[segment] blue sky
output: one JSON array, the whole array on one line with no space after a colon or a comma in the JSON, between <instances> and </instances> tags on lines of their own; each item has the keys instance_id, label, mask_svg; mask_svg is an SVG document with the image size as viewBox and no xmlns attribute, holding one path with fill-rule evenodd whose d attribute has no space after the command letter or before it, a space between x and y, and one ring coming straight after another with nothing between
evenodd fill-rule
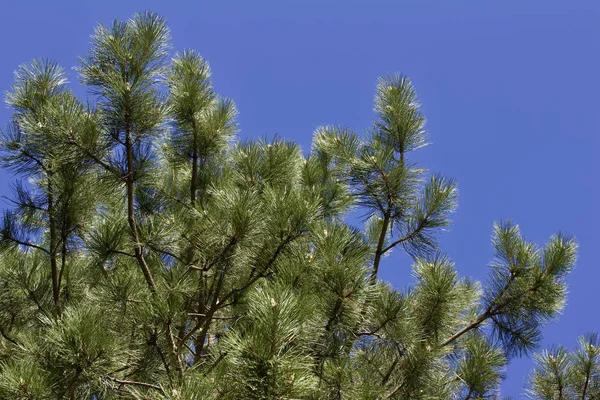
<instances>
[{"instance_id":1,"label":"blue sky","mask_svg":"<svg viewBox=\"0 0 600 400\"><path fill-rule=\"evenodd\" d=\"M460 273L484 280L492 253L490 237L494 220L511 218L520 224L524 236L542 245L558 229L575 235L580 245L579 263L569 279L570 293L564 315L545 329L545 344L561 343L571 348L580 334L600 330L598 285L600 265L592 253L600 244L600 187L597 173L600 169L600 3L593 1L334 1L95 1L3 1L0 7L0 36L3 42L0 63L0 92L8 91L16 66L37 57L52 58L67 67L77 95L85 95L72 68L89 47L89 36L97 22L108 24L115 18L126 19L139 10L152 9L167 17L172 30L174 50L196 49L211 63L216 90L236 101L240 111L240 136L246 138L281 136L296 141L308 150L315 127L322 124L340 124L360 131L371 125L374 88L378 76L399 71L409 76L416 87L426 116L432 145L413 156L421 165L459 180L460 202L451 231L442 235L442 249L454 259ZM401 288L410 283L410 261L397 254L386 259L381 276ZM532 362L524 358L510 363L502 394L520 398L523 378L531 370ZM0 171L0 194L8 194L9 175ZM7 123L10 111L0 106L0 125Z\"/></svg>"}]
</instances>

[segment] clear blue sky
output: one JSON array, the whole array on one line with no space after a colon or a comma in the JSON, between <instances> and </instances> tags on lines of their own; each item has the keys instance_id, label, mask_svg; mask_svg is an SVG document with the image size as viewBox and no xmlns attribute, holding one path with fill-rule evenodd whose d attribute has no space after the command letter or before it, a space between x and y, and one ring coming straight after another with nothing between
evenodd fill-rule
<instances>
[{"instance_id":1,"label":"clear blue sky","mask_svg":"<svg viewBox=\"0 0 600 400\"><path fill-rule=\"evenodd\" d=\"M417 89L427 118L432 145L414 155L422 165L458 179L461 197L453 228L442 236L443 250L455 260L460 273L484 280L491 255L490 236L494 220L510 218L519 223L525 236L542 245L554 231L562 230L574 234L581 245L578 266L569 278L570 292L564 315L545 330L545 344L562 343L572 348L579 334L600 330L599 283L600 265L594 252L600 245L600 194L598 174L600 167L600 3L595 1L336 1L94 1L2 1L0 6L0 31L2 55L0 59L0 92L8 90L16 66L37 57L53 58L68 68L78 65L76 56L86 54L92 29L97 22L108 24L115 18L126 19L139 10L152 9L166 16L172 29L174 49L195 48L213 65L215 89L237 101L242 138L279 135L297 141L308 150L314 128L321 124L341 124L360 131L371 124L374 88L378 75L399 72L409 75ZM386 260L382 276L401 288L410 282L410 265L406 258L394 254ZM502 393L519 399L523 380L533 364L526 359L512 361ZM0 171L0 194L7 194L8 175ZM68 72L77 94L84 95L74 71ZM0 125L7 123L10 111L0 106Z\"/></svg>"}]
</instances>

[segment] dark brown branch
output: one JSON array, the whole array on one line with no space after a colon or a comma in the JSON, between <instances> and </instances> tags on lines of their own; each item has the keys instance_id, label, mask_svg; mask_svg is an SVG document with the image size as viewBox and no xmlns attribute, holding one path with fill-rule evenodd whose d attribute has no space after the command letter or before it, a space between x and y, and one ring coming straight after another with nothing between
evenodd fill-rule
<instances>
[{"instance_id":1,"label":"dark brown branch","mask_svg":"<svg viewBox=\"0 0 600 400\"><path fill-rule=\"evenodd\" d=\"M326 332L330 332L332 326L342 305L343 299L340 297L338 297L331 315L325 327Z\"/></svg>"},{"instance_id":2,"label":"dark brown branch","mask_svg":"<svg viewBox=\"0 0 600 400\"><path fill-rule=\"evenodd\" d=\"M204 374L206 377L224 358L225 357L226 357L228 353L227 352L223 352L225 353L220 354L218 358L207 370Z\"/></svg>"},{"instance_id":3,"label":"dark brown branch","mask_svg":"<svg viewBox=\"0 0 600 400\"><path fill-rule=\"evenodd\" d=\"M514 266L510 260L510 254L508 254L509 265L511 269L511 272L509 280L500 292L496 297L489 305L485 312L480 315L477 319L456 333L442 343L442 348L448 345L457 339L464 334L473 329L477 327L487 319L496 315L500 312L504 305L498 305L497 301L502 298L516 278L516 274L514 272Z\"/></svg>"},{"instance_id":4,"label":"dark brown branch","mask_svg":"<svg viewBox=\"0 0 600 400\"><path fill-rule=\"evenodd\" d=\"M22 241L18 239L13 237L10 237L6 239L9 240L19 245L22 245L28 247L34 248L38 250L42 251L47 254L50 255L50 251L42 247L29 242Z\"/></svg>"},{"instance_id":5,"label":"dark brown branch","mask_svg":"<svg viewBox=\"0 0 600 400\"><path fill-rule=\"evenodd\" d=\"M135 257L142 271L150 291L154 294L156 293L156 285L149 267L146 262L143 253L143 249L140 238L135 217L135 204L134 179L133 175L134 171L133 160L133 145L131 141L131 134L129 124L126 124L126 146L127 174L124 178L126 183L127 193L127 217L133 241Z\"/></svg>"},{"instance_id":6,"label":"dark brown branch","mask_svg":"<svg viewBox=\"0 0 600 400\"><path fill-rule=\"evenodd\" d=\"M234 303L239 295L243 293L253 284L259 279L265 276L265 272L270 270L287 244L288 244L295 238L291 236L284 239L277 247L274 253L266 264L261 273L254 274L255 267L248 281L243 286L233 290L220 299L219 298L223 286L224 274L221 272L218 279L216 288L213 293L213 298L212 303L205 316L202 320L198 322L194 329L202 327L200 335L196 340L196 346L197 350L195 362L198 362L202 354L209 328L215 312L219 309L224 308ZM227 304L227 300L233 298L231 302ZM185 337L190 337L189 333Z\"/></svg>"},{"instance_id":7,"label":"dark brown branch","mask_svg":"<svg viewBox=\"0 0 600 400\"><path fill-rule=\"evenodd\" d=\"M385 385L388 382L390 378L400 359L397 356L384 375L381 382L383 384L381 385Z\"/></svg>"},{"instance_id":8,"label":"dark brown branch","mask_svg":"<svg viewBox=\"0 0 600 400\"><path fill-rule=\"evenodd\" d=\"M372 271L370 279L373 284L376 281L381 257L392 247L383 248L388 230L391 217L392 203L393 203L391 190L385 173L377 163L373 163L382 177L387 190L387 207L384 213L384 219L381 233L378 242ZM401 161L402 165L404 162L404 151L400 151Z\"/></svg>"},{"instance_id":9,"label":"dark brown branch","mask_svg":"<svg viewBox=\"0 0 600 400\"><path fill-rule=\"evenodd\" d=\"M47 178L48 213L49 221L50 249L51 279L52 279L53 301L57 307L59 303L60 289L58 279L59 271L58 273L57 251L58 239L56 233L56 225L54 209L53 173L48 171Z\"/></svg>"},{"instance_id":10,"label":"dark brown branch","mask_svg":"<svg viewBox=\"0 0 600 400\"><path fill-rule=\"evenodd\" d=\"M149 388L160 391L160 392L164 393L163 389L160 386L148 383L142 382L133 381L118 379L113 377L109 377L109 379L116 383L123 385L129 385L142 387Z\"/></svg>"},{"instance_id":11,"label":"dark brown branch","mask_svg":"<svg viewBox=\"0 0 600 400\"><path fill-rule=\"evenodd\" d=\"M389 399L390 399L395 395L402 389L403 385L404 384L401 384L399 385L386 395L382 398L386 400Z\"/></svg>"},{"instance_id":12,"label":"dark brown branch","mask_svg":"<svg viewBox=\"0 0 600 400\"><path fill-rule=\"evenodd\" d=\"M198 362L203 353L204 348L206 339L214 314L218 310L219 299L220 293L223 287L225 275L223 271L221 271L217 280L216 287L213 293L213 298L209 309L205 317L199 320L198 325L202 326L199 337L197 337L195 341L196 353L194 363Z\"/></svg>"},{"instance_id":13,"label":"dark brown branch","mask_svg":"<svg viewBox=\"0 0 600 400\"><path fill-rule=\"evenodd\" d=\"M192 116L191 119L193 135L193 140L192 169L191 173L190 192L190 202L193 207L196 202L196 195L198 180L198 159L199 159L197 147L197 134L198 136L196 122L194 116Z\"/></svg>"},{"instance_id":14,"label":"dark brown branch","mask_svg":"<svg viewBox=\"0 0 600 400\"><path fill-rule=\"evenodd\" d=\"M159 253L169 256L182 263L184 263L184 261L179 257L173 253L168 251L168 250L161 249L151 244L147 243L147 246L151 249Z\"/></svg>"},{"instance_id":15,"label":"dark brown branch","mask_svg":"<svg viewBox=\"0 0 600 400\"><path fill-rule=\"evenodd\" d=\"M78 143L76 140L72 139L68 142L73 145L83 152L89 158L108 172L116 176L119 180L124 181L125 180L121 173L112 166L107 163L98 157L86 148Z\"/></svg>"},{"instance_id":16,"label":"dark brown branch","mask_svg":"<svg viewBox=\"0 0 600 400\"><path fill-rule=\"evenodd\" d=\"M232 316L212 316L212 319L219 320L229 320L233 319L240 318L240 315L236 315ZM191 312L186 315L200 317L206 317L207 315L208 314L196 313Z\"/></svg>"},{"instance_id":17,"label":"dark brown branch","mask_svg":"<svg viewBox=\"0 0 600 400\"><path fill-rule=\"evenodd\" d=\"M371 274L370 279L372 283L375 283L376 281L381 258L384 253L383 248L389 225L390 219L390 208L388 208L385 213L381 232L379 238L376 250Z\"/></svg>"},{"instance_id":18,"label":"dark brown branch","mask_svg":"<svg viewBox=\"0 0 600 400\"><path fill-rule=\"evenodd\" d=\"M485 312L479 316L476 320L472 322L456 333L444 341L440 346L444 347L450 344L466 333L475 328L476 328L487 319L494 315L489 312Z\"/></svg>"},{"instance_id":19,"label":"dark brown branch","mask_svg":"<svg viewBox=\"0 0 600 400\"><path fill-rule=\"evenodd\" d=\"M421 221L415 230L413 230L410 234L406 235L399 239L395 241L382 250L382 254L384 254L399 244L403 243L412 239L417 235L424 229L425 225L425 221L426 221L428 217L426 215L426 218Z\"/></svg>"},{"instance_id":20,"label":"dark brown branch","mask_svg":"<svg viewBox=\"0 0 600 400\"><path fill-rule=\"evenodd\" d=\"M208 271L217 263L222 260L230 249L237 244L237 238L236 236L232 236L229 241L228 243L223 249L219 255L212 260L212 261L202 268L203 271Z\"/></svg>"},{"instance_id":21,"label":"dark brown branch","mask_svg":"<svg viewBox=\"0 0 600 400\"><path fill-rule=\"evenodd\" d=\"M563 400L563 389L564 384L557 367L555 359L551 361L552 367L552 368L556 377L556 383L558 387L558 400Z\"/></svg>"},{"instance_id":22,"label":"dark brown branch","mask_svg":"<svg viewBox=\"0 0 600 400\"><path fill-rule=\"evenodd\" d=\"M116 254L122 255L130 257L135 258L135 255L133 254L118 250L112 250L109 252Z\"/></svg>"},{"instance_id":23,"label":"dark brown branch","mask_svg":"<svg viewBox=\"0 0 600 400\"><path fill-rule=\"evenodd\" d=\"M586 396L589 384L590 376L592 369L593 366L590 364L592 364L591 359L589 363L588 361L588 364L586 372L586 376L584 384L582 391L581 400L585 400L585 396Z\"/></svg>"},{"instance_id":24,"label":"dark brown branch","mask_svg":"<svg viewBox=\"0 0 600 400\"><path fill-rule=\"evenodd\" d=\"M43 171L47 173L48 171L47 167L45 166L43 162L30 153L28 151L21 147L21 153L26 157L34 161Z\"/></svg>"},{"instance_id":25,"label":"dark brown branch","mask_svg":"<svg viewBox=\"0 0 600 400\"><path fill-rule=\"evenodd\" d=\"M391 249L399 244L403 243L412 239L420 233L426 226L427 222L433 213L432 209L435 210L439 204L437 201L433 208L431 209L419 223L415 230L392 243L384 249L383 249L382 253L384 254Z\"/></svg>"},{"instance_id":26,"label":"dark brown branch","mask_svg":"<svg viewBox=\"0 0 600 400\"><path fill-rule=\"evenodd\" d=\"M44 315L48 316L48 314L47 312L42 306L34 292L27 287L23 289L28 293L29 297L33 300L37 307L39 311L43 313Z\"/></svg>"},{"instance_id":27,"label":"dark brown branch","mask_svg":"<svg viewBox=\"0 0 600 400\"><path fill-rule=\"evenodd\" d=\"M3 328L1 326L0 329L0 335L13 344L19 346L20 344L18 341L6 334Z\"/></svg>"},{"instance_id":28,"label":"dark brown branch","mask_svg":"<svg viewBox=\"0 0 600 400\"><path fill-rule=\"evenodd\" d=\"M171 325L170 321L167 325L167 337L174 357L177 363L178 375L179 380L181 383L183 379L184 371L183 364L179 352L179 350L175 342L171 329Z\"/></svg>"},{"instance_id":29,"label":"dark brown branch","mask_svg":"<svg viewBox=\"0 0 600 400\"><path fill-rule=\"evenodd\" d=\"M67 252L67 239L65 235L61 235L61 266L58 279L58 283L59 289L62 285L63 274L64 276L65 272L67 272L67 276L66 281L67 281L66 288L67 293L68 293L69 287L69 274L66 270L67 268L66 258ZM64 233L64 228L63 231Z\"/></svg>"},{"instance_id":30,"label":"dark brown branch","mask_svg":"<svg viewBox=\"0 0 600 400\"><path fill-rule=\"evenodd\" d=\"M360 336L374 336L379 337L381 336L377 333L384 328L386 324L392 320L393 318L388 316L380 325L380 326L373 330L368 332L360 332L355 335Z\"/></svg>"},{"instance_id":31,"label":"dark brown branch","mask_svg":"<svg viewBox=\"0 0 600 400\"><path fill-rule=\"evenodd\" d=\"M472 397L473 391L473 387L470 387L468 392L464 400L470 400Z\"/></svg>"}]
</instances>

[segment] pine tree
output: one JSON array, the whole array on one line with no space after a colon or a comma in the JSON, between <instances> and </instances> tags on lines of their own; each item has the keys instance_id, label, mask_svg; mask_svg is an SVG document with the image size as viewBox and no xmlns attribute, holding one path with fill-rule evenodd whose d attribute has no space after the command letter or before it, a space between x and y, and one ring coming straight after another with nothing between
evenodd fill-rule
<instances>
[{"instance_id":1,"label":"pine tree","mask_svg":"<svg viewBox=\"0 0 600 400\"><path fill-rule=\"evenodd\" d=\"M439 250L437 235L450 225L458 194L456 181L418 166L415 157L428 140L423 115L412 83L401 74L381 78L376 86L374 123L363 136L343 127L318 127L309 154L287 140L238 141L235 103L213 90L208 62L190 49L170 59L169 31L164 18L149 12L137 14L130 20L96 28L88 55L80 59L79 76L92 96L85 104L70 92L63 69L51 61L37 60L19 68L6 100L14 113L1 138L2 164L22 180L13 185L12 207L2 217L0 260L0 399L458 399L497 398L509 358L531 354L540 342L543 326L557 317L566 299L565 277L575 264L577 245L571 236L557 233L542 248L524 239L517 224L504 221L493 226L492 244L496 254L484 283L459 276L451 259ZM538 355L528 392L533 399L591 399L599 396L600 369L596 335L581 338L580 349L572 354L560 347ZM378 278L380 264L391 251L405 251L413 260L414 285L402 292ZM362 223L349 223L349 212L362 214Z\"/></svg>"}]
</instances>

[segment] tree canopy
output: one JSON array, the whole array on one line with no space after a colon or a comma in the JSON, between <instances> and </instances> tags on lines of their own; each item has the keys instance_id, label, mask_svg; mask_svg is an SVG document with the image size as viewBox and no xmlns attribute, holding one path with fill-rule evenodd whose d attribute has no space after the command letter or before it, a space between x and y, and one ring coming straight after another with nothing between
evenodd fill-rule
<instances>
[{"instance_id":1,"label":"tree canopy","mask_svg":"<svg viewBox=\"0 0 600 400\"><path fill-rule=\"evenodd\" d=\"M463 399L500 398L499 387L510 358L530 354L540 345L543 326L557 317L566 302L565 278L576 262L577 244L571 236L559 232L541 246L524 239L518 225L508 220L492 225L493 259L484 283L459 276L451 259L439 249L437 236L450 225L457 202L457 182L441 174L433 174L417 164L418 150L428 143L425 121L412 83L403 75L384 76L376 83L373 124L361 135L338 125L317 127L310 152L304 153L296 143L282 139L238 141L235 102L214 92L209 64L193 49L171 56L169 30L163 17L148 11L94 30L89 53L80 58L78 72L90 95L86 103L70 92L64 70L51 60L35 60L19 68L6 98L13 114L1 137L2 165L16 175L10 207L4 214L0 231L0 399ZM587 334L573 353L559 346L539 354L525 393L535 399L591 399L600 397L600 360L597 335ZM381 262L392 251L405 251L412 259L413 284L403 291L378 278ZM361 216L360 224L348 217L352 212Z\"/></svg>"}]
</instances>

